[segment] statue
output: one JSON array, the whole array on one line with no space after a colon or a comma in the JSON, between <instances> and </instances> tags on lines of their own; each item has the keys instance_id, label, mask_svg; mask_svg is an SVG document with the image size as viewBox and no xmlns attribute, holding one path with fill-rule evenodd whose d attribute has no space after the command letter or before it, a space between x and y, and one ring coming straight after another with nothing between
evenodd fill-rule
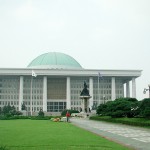
<instances>
[{"instance_id":1,"label":"statue","mask_svg":"<svg viewBox=\"0 0 150 150\"><path fill-rule=\"evenodd\" d=\"M81 93L80 96L91 96L89 94L89 90L87 89L87 85L85 81L84 82L84 88Z\"/></svg>"}]
</instances>

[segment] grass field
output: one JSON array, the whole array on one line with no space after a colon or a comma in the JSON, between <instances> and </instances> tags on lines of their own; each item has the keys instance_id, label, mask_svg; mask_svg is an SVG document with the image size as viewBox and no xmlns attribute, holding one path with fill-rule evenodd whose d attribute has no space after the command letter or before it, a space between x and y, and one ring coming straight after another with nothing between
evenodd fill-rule
<instances>
[{"instance_id":1,"label":"grass field","mask_svg":"<svg viewBox=\"0 0 150 150\"><path fill-rule=\"evenodd\" d=\"M71 123L59 122L52 122L48 120L0 120L0 146L2 147L6 146L7 149L12 150L89 150L126 150L129 149L113 142L107 140L89 132L72 125Z\"/></svg>"}]
</instances>

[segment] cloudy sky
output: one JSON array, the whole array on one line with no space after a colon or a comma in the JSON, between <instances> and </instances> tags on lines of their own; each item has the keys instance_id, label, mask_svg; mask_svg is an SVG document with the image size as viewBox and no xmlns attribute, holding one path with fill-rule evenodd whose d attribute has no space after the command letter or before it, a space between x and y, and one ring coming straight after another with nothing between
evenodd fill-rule
<instances>
[{"instance_id":1,"label":"cloudy sky","mask_svg":"<svg viewBox=\"0 0 150 150\"><path fill-rule=\"evenodd\" d=\"M137 98L142 99L148 96L148 92L145 96L142 90L150 84L150 8L150 0L0 0L0 68L25 68L33 59L41 54L49 52L61 52L69 55L73 57L86 69L135 69L142 70L142 76L136 79L137 89Z\"/></svg>"}]
</instances>

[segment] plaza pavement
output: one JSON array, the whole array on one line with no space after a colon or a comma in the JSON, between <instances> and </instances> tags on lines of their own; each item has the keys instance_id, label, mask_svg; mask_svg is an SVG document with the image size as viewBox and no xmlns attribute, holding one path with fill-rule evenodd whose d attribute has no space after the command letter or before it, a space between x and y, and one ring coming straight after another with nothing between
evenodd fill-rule
<instances>
[{"instance_id":1,"label":"plaza pavement","mask_svg":"<svg viewBox=\"0 0 150 150\"><path fill-rule=\"evenodd\" d=\"M101 121L96 121L90 120L87 118L79 118L73 117L75 118L71 118L71 123L79 127L90 131L97 134L110 140L115 141L118 143L120 143L136 150L150 150L150 129L148 129L137 127L130 126L126 125L110 123Z\"/></svg>"}]
</instances>

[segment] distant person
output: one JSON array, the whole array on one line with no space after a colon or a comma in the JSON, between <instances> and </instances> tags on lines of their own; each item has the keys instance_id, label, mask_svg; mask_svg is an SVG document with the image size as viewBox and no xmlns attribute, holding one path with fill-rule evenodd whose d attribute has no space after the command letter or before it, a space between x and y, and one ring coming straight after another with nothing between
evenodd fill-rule
<instances>
[{"instance_id":1,"label":"distant person","mask_svg":"<svg viewBox=\"0 0 150 150\"><path fill-rule=\"evenodd\" d=\"M85 108L85 112L87 113L87 108Z\"/></svg>"},{"instance_id":2,"label":"distant person","mask_svg":"<svg viewBox=\"0 0 150 150\"><path fill-rule=\"evenodd\" d=\"M89 107L89 111L91 114L91 109Z\"/></svg>"},{"instance_id":3,"label":"distant person","mask_svg":"<svg viewBox=\"0 0 150 150\"><path fill-rule=\"evenodd\" d=\"M70 114L68 110L66 114L67 120L67 122L70 122Z\"/></svg>"}]
</instances>

